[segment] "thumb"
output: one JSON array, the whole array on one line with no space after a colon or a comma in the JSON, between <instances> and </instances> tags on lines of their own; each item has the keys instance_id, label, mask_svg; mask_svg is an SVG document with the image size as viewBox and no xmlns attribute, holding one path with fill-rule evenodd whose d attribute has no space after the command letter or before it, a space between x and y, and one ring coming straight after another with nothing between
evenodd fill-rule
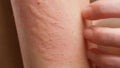
<instances>
[{"instance_id":1,"label":"thumb","mask_svg":"<svg viewBox=\"0 0 120 68\"><path fill-rule=\"evenodd\" d=\"M91 27L87 29L86 29L84 33L85 38L90 41L97 44L106 46L119 47L120 47L120 29L118 28L114 28L100 27Z\"/></svg>"},{"instance_id":2,"label":"thumb","mask_svg":"<svg viewBox=\"0 0 120 68\"><path fill-rule=\"evenodd\" d=\"M101 1L97 1L91 4L86 8L82 11L82 13L83 17L87 19L94 20L108 18L120 18L120 0L99 0Z\"/></svg>"}]
</instances>

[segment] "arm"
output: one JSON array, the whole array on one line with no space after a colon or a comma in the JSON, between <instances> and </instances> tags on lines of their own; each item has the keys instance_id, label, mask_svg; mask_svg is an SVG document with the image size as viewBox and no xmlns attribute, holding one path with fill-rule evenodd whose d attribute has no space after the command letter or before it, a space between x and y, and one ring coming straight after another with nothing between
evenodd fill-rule
<instances>
[{"instance_id":1,"label":"arm","mask_svg":"<svg viewBox=\"0 0 120 68\"><path fill-rule=\"evenodd\" d=\"M81 13L80 14L81 9L85 7L89 2L88 0L28 0L12 0L12 5L15 17L17 29L19 37L23 59L25 68L68 68L89 68L86 58L85 53L84 43L82 33L83 26L82 22Z\"/></svg>"}]
</instances>

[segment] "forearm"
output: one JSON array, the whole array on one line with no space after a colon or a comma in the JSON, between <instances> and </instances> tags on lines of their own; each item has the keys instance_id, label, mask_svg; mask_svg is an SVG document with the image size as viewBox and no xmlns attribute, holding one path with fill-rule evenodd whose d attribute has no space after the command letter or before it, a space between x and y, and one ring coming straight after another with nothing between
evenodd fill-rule
<instances>
[{"instance_id":1,"label":"forearm","mask_svg":"<svg viewBox=\"0 0 120 68\"><path fill-rule=\"evenodd\" d=\"M88 1L82 0L28 0L12 0L12 4L16 21L16 24L18 32L20 42L21 46L22 55L23 55L24 64L25 68L68 68L88 68L88 65L85 54L84 43L82 33L83 26L82 22L82 18L80 17L81 13L80 12L83 7L88 4Z\"/></svg>"}]
</instances>

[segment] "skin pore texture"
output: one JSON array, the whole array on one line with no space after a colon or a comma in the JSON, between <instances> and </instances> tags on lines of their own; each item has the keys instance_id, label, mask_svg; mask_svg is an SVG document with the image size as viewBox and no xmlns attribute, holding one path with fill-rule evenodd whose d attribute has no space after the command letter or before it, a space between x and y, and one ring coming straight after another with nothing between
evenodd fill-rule
<instances>
[{"instance_id":1,"label":"skin pore texture","mask_svg":"<svg viewBox=\"0 0 120 68\"><path fill-rule=\"evenodd\" d=\"M16 23L20 44L22 54L24 65L25 68L89 68L89 65L86 56L85 46L83 37L82 33L83 29L83 21L81 17L81 10L86 7L89 3L89 1L87 0L11 0L12 5Z\"/></svg>"}]
</instances>

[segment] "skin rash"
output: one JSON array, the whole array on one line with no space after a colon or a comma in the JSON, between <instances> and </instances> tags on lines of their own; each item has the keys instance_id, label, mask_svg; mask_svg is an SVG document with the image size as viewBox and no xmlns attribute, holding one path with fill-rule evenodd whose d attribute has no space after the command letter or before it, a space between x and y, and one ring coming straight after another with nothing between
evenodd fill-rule
<instances>
[{"instance_id":1,"label":"skin rash","mask_svg":"<svg viewBox=\"0 0 120 68\"><path fill-rule=\"evenodd\" d=\"M89 2L88 0L28 0L11 0L12 5L16 22L16 25L18 33L23 59L24 64L25 68L68 68L89 68L85 53L85 48L82 33L83 26L82 24L81 13L80 14L81 9L85 7Z\"/></svg>"}]
</instances>

